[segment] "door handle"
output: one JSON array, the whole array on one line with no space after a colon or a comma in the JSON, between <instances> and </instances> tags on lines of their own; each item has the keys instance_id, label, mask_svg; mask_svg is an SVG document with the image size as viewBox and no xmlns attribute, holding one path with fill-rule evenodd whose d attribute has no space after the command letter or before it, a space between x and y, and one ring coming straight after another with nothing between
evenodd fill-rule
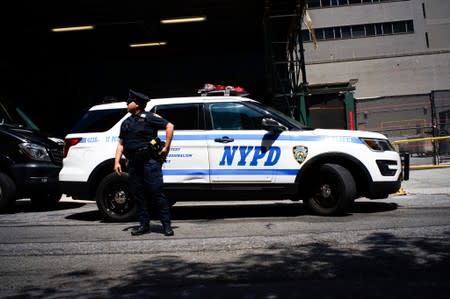
<instances>
[{"instance_id":1,"label":"door handle","mask_svg":"<svg viewBox=\"0 0 450 299\"><path fill-rule=\"evenodd\" d=\"M224 143L229 143L234 141L234 139L232 138L227 137L229 136L223 136L222 138L218 138L214 139L215 142Z\"/></svg>"}]
</instances>

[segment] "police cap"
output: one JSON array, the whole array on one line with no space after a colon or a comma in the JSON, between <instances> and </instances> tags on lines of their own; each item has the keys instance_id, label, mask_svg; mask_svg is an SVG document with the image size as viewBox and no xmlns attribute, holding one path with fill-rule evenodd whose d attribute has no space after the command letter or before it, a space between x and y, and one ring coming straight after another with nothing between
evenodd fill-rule
<instances>
[{"instance_id":1,"label":"police cap","mask_svg":"<svg viewBox=\"0 0 450 299\"><path fill-rule=\"evenodd\" d=\"M134 91L135 90L130 89L129 92L127 102L127 104L133 102L133 101L139 104L145 104L150 100L148 96L142 93Z\"/></svg>"}]
</instances>

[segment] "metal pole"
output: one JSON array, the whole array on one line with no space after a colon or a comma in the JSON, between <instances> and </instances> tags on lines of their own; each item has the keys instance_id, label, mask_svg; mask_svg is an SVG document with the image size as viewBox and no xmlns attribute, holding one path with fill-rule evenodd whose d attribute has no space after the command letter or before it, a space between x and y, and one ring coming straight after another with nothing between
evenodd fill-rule
<instances>
[{"instance_id":1,"label":"metal pole","mask_svg":"<svg viewBox=\"0 0 450 299\"><path fill-rule=\"evenodd\" d=\"M431 115L432 127L432 137L436 137L437 130L437 126L436 122L437 118L436 117L436 113L434 97L434 93L433 90L430 94ZM438 157L439 155L437 143L435 140L432 142L433 150L433 164L435 165L439 165L439 161Z\"/></svg>"},{"instance_id":2,"label":"metal pole","mask_svg":"<svg viewBox=\"0 0 450 299\"><path fill-rule=\"evenodd\" d=\"M305 61L304 56L304 50L303 39L301 30L304 10L306 9L304 0L299 0L297 4L297 29L298 43L300 47L300 63L302 75L302 89L304 93L305 97L307 95L308 91L306 73Z\"/></svg>"},{"instance_id":3,"label":"metal pole","mask_svg":"<svg viewBox=\"0 0 450 299\"><path fill-rule=\"evenodd\" d=\"M302 87L303 97L300 97L300 104L298 108L299 110L299 120L303 119L303 123L307 126L310 126L310 122L308 114L308 108L307 104L308 94L308 84L307 82L306 71L304 53L304 49L303 38L301 29L302 27L302 23L304 12L306 8L305 0L298 0L296 7L297 21L296 27L298 43L300 48L300 65L302 76ZM296 94L296 91L293 92Z\"/></svg>"}]
</instances>

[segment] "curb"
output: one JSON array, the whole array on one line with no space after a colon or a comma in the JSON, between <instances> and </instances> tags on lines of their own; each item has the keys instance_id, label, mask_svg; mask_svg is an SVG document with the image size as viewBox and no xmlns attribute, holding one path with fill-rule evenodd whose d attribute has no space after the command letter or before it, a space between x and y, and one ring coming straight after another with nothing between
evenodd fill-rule
<instances>
[{"instance_id":1,"label":"curb","mask_svg":"<svg viewBox=\"0 0 450 299\"><path fill-rule=\"evenodd\" d=\"M448 164L444 165L410 165L410 170L414 170L427 169L444 168L450 168L450 165L446 165Z\"/></svg>"},{"instance_id":2,"label":"curb","mask_svg":"<svg viewBox=\"0 0 450 299\"><path fill-rule=\"evenodd\" d=\"M397 192L392 195L398 196L400 196L407 195L408 194L405 189L401 187Z\"/></svg>"}]
</instances>

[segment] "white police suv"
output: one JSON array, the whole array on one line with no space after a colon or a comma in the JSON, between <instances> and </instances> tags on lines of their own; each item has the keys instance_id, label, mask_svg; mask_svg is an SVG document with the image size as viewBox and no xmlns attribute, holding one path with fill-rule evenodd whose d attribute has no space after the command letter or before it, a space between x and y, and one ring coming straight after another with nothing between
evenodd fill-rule
<instances>
[{"instance_id":1,"label":"white police suv","mask_svg":"<svg viewBox=\"0 0 450 299\"><path fill-rule=\"evenodd\" d=\"M153 99L147 104L147 110L162 116L175 125L175 131L170 152L163 167L165 190L172 204L176 201L268 199L281 199L302 200L311 212L321 215L333 215L345 213L354 200L360 197L375 199L384 198L400 189L402 166L399 154L384 135L372 132L340 130L308 129L287 116L246 97L229 95L233 90L227 89L218 97L209 85L210 93L206 96ZM127 221L136 217L136 205L128 195L127 175L117 176L113 173L114 156L121 122L128 116L125 101L94 106L85 114L66 137L63 165L59 178L63 192L76 199L95 199L99 209L105 218L112 221ZM161 131L160 138L165 139L165 133ZM122 167L126 171L125 159Z\"/></svg>"}]
</instances>

